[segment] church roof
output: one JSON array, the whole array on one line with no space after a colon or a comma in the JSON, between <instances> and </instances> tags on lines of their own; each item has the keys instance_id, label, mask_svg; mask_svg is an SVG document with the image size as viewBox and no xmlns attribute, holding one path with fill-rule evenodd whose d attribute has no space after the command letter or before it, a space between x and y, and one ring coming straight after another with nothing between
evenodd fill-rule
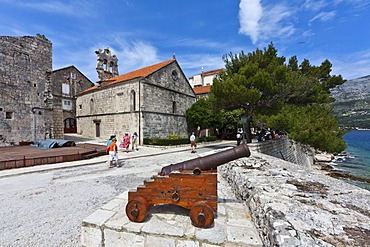
<instances>
[{"instance_id":1,"label":"church roof","mask_svg":"<svg viewBox=\"0 0 370 247\"><path fill-rule=\"evenodd\" d=\"M166 66L176 60L177 59L171 59L166 61L152 65L143 68L124 74L118 76L103 80L96 82L99 84L92 87L85 90L85 91L81 92L81 94L93 91L98 88L103 88L109 86L113 84L119 83L142 77L146 77L160 69Z\"/></svg>"}]
</instances>

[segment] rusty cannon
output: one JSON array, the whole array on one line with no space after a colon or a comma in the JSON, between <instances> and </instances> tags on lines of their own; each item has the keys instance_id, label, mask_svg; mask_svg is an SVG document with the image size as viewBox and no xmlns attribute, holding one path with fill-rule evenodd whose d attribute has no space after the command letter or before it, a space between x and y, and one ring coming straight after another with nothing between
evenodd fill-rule
<instances>
[{"instance_id":1,"label":"rusty cannon","mask_svg":"<svg viewBox=\"0 0 370 247\"><path fill-rule=\"evenodd\" d=\"M217 166L221 165L236 159L250 156L250 151L247 144L241 144L240 146L222 151L206 156L193 159L163 167L157 176L153 176L150 181L144 181L144 184L136 189L128 191L128 203L126 206L126 213L131 222L143 222L147 216L151 205L172 204L191 210L189 214L193 225L202 228L208 228L213 224L216 211L218 198L217 193Z\"/></svg>"}]
</instances>

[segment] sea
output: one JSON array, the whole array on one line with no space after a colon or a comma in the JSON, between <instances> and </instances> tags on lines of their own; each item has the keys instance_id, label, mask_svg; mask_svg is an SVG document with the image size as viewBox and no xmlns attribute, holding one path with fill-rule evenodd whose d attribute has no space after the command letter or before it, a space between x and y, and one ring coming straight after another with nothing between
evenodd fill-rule
<instances>
[{"instance_id":1,"label":"sea","mask_svg":"<svg viewBox=\"0 0 370 247\"><path fill-rule=\"evenodd\" d=\"M335 165L334 168L351 174L358 177L370 178L370 130L352 130L344 135L344 140L347 146L345 151L346 155L342 162L334 161ZM350 183L368 190L370 190L370 183L348 180L346 181Z\"/></svg>"}]
</instances>

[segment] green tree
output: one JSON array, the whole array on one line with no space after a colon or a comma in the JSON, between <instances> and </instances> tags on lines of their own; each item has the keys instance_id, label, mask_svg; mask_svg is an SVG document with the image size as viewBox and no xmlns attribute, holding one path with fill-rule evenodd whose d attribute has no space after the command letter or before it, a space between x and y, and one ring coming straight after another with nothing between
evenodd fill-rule
<instances>
[{"instance_id":1,"label":"green tree","mask_svg":"<svg viewBox=\"0 0 370 247\"><path fill-rule=\"evenodd\" d=\"M312 104L304 107L293 105L285 105L278 114L270 116L261 116L261 117L267 125L280 130L285 130L289 133L289 137L301 143L304 143L321 150L334 153L343 151L346 147L345 143L342 137L345 131L339 129L337 117L332 114L332 110L329 106L325 106L317 104Z\"/></svg>"},{"instance_id":2,"label":"green tree","mask_svg":"<svg viewBox=\"0 0 370 247\"><path fill-rule=\"evenodd\" d=\"M200 128L200 130L207 129L217 129L219 134L222 135L226 134L230 129L233 130L242 126L241 117L244 113L242 109L227 110L215 111L213 108L213 104L207 99L200 99L189 108L186 112L185 116L189 127L193 129L197 129Z\"/></svg>"},{"instance_id":3,"label":"green tree","mask_svg":"<svg viewBox=\"0 0 370 247\"><path fill-rule=\"evenodd\" d=\"M193 129L198 129L199 126L200 130L207 129L216 128L222 126L222 119L220 114L215 114L213 111L209 101L205 99L199 99L198 101L193 104L191 108L187 109L186 112L185 116L189 127Z\"/></svg>"},{"instance_id":4,"label":"green tree","mask_svg":"<svg viewBox=\"0 0 370 247\"><path fill-rule=\"evenodd\" d=\"M330 76L332 64L326 59L320 66L312 66L306 58L299 66L297 57L294 56L289 59L287 65L285 57L277 55L277 51L271 42L267 49L261 50L259 49L246 55L243 51L239 54L235 55L231 53L223 57L225 64L226 71L220 74L220 78L215 78L211 89L210 98L212 103L220 110L243 109L245 117L247 115L247 141L250 142L251 138L250 128L254 121L262 122L255 116L273 116L279 113L288 106L295 106L288 109L294 111L304 111L304 108L313 105L317 108L323 107L323 112L328 103L335 101L330 95L330 89L345 82L341 76ZM337 125L332 125L331 131L339 134ZM332 121L329 114L322 118L323 121ZM297 135L294 134L290 136L300 136L297 128L290 131L297 131ZM318 135L322 132L317 131L311 135ZM338 149L343 148L337 141ZM308 144L307 139L301 141ZM307 117L313 117L313 116L307 113ZM318 122L311 121L313 124ZM331 136L339 136L334 134Z\"/></svg>"},{"instance_id":5,"label":"green tree","mask_svg":"<svg viewBox=\"0 0 370 247\"><path fill-rule=\"evenodd\" d=\"M45 35L37 33L36 36L37 37L41 39L43 39L47 41L49 41L46 37Z\"/></svg>"}]
</instances>

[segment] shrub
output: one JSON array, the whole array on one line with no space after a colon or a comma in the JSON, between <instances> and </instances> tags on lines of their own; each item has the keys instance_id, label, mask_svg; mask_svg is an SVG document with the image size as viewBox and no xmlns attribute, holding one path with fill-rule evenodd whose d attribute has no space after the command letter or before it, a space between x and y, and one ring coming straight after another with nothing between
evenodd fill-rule
<instances>
[{"instance_id":1,"label":"shrub","mask_svg":"<svg viewBox=\"0 0 370 247\"><path fill-rule=\"evenodd\" d=\"M176 140L181 138L182 137L178 134L169 134L168 139L172 140Z\"/></svg>"}]
</instances>

